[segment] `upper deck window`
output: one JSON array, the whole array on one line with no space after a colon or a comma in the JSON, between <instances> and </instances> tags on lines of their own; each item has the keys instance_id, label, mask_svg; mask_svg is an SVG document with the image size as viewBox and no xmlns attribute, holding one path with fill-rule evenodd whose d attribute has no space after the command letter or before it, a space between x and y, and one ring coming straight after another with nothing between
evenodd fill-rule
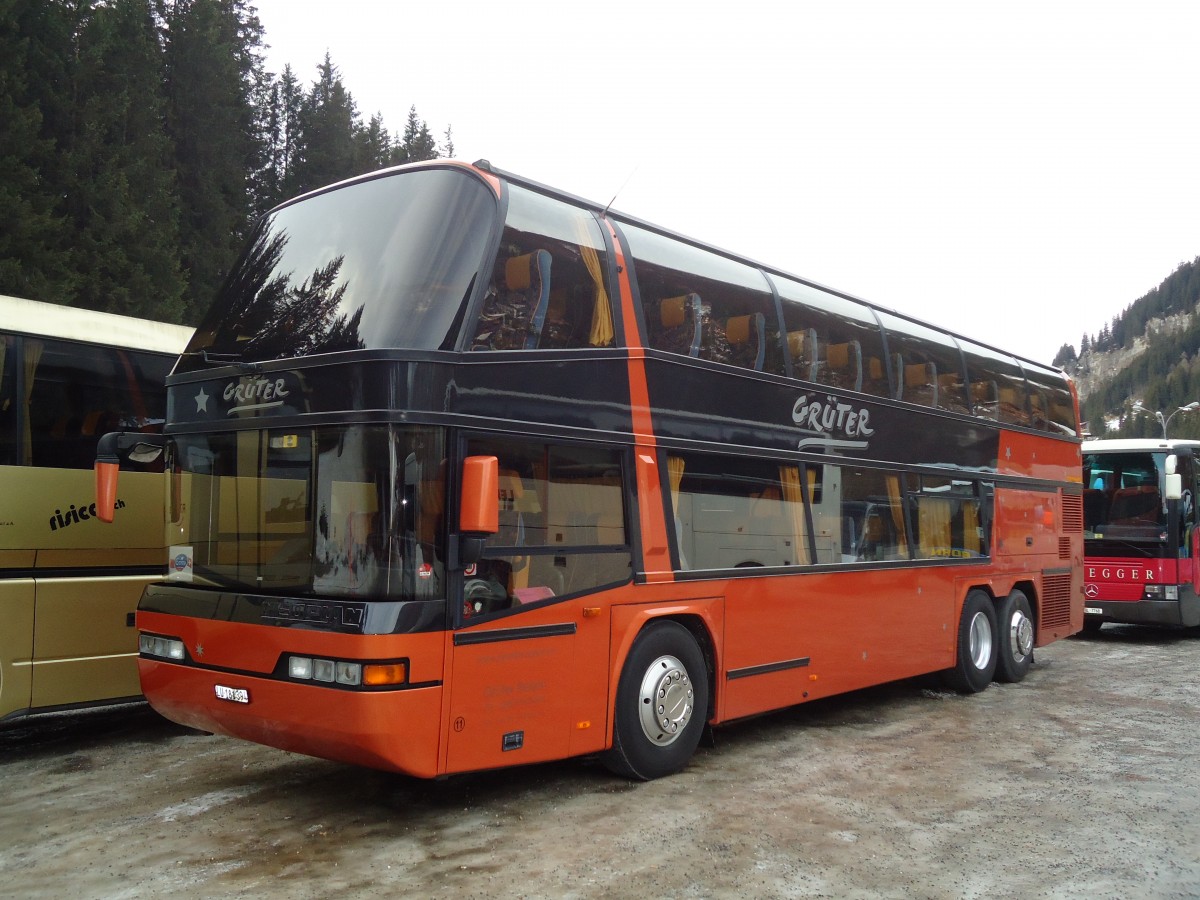
<instances>
[{"instance_id":1,"label":"upper deck window","mask_svg":"<svg viewBox=\"0 0 1200 900\"><path fill-rule=\"evenodd\" d=\"M782 302L786 339L791 361L793 377L880 396L889 396L888 370L879 326L867 307L820 289L781 277L774 278Z\"/></svg>"},{"instance_id":2,"label":"upper deck window","mask_svg":"<svg viewBox=\"0 0 1200 900\"><path fill-rule=\"evenodd\" d=\"M605 245L595 216L582 208L509 184L505 227L480 316L468 346L473 350L563 349L612 346L614 336L610 294L606 285L608 265Z\"/></svg>"},{"instance_id":3,"label":"upper deck window","mask_svg":"<svg viewBox=\"0 0 1200 900\"><path fill-rule=\"evenodd\" d=\"M878 314L886 330L897 399L962 413L970 412L967 401L962 354L953 338L945 334L880 310Z\"/></svg>"},{"instance_id":4,"label":"upper deck window","mask_svg":"<svg viewBox=\"0 0 1200 900\"><path fill-rule=\"evenodd\" d=\"M276 359L349 349L411 348L428 350L453 349L464 305L472 293L496 214L496 198L484 183L466 172L448 169L422 169L376 177L310 196L273 211L261 221L247 250L233 270L188 348L250 360ZM203 365L196 356L184 356L179 372Z\"/></svg>"},{"instance_id":5,"label":"upper deck window","mask_svg":"<svg viewBox=\"0 0 1200 900\"><path fill-rule=\"evenodd\" d=\"M1000 352L963 340L961 344L967 364L972 407L975 415L1005 424L1027 426L1031 424L1029 409L1028 390L1023 371L1016 359Z\"/></svg>"},{"instance_id":6,"label":"upper deck window","mask_svg":"<svg viewBox=\"0 0 1200 900\"><path fill-rule=\"evenodd\" d=\"M683 242L623 222L619 225L628 242L633 256L649 347L781 375L786 373L771 289L757 269Z\"/></svg>"},{"instance_id":7,"label":"upper deck window","mask_svg":"<svg viewBox=\"0 0 1200 900\"><path fill-rule=\"evenodd\" d=\"M1025 374L1030 394L1030 403L1033 426L1045 430L1054 431L1073 436L1078 433L1074 401L1070 390L1061 375L1029 365L1025 365Z\"/></svg>"}]
</instances>

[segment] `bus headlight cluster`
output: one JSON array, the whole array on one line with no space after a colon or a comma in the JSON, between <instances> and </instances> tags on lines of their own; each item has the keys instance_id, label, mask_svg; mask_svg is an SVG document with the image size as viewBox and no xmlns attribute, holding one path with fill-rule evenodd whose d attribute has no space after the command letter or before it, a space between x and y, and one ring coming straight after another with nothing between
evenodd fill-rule
<instances>
[{"instance_id":1,"label":"bus headlight cluster","mask_svg":"<svg viewBox=\"0 0 1200 900\"><path fill-rule=\"evenodd\" d=\"M142 633L139 637L139 653L169 659L182 661L186 658L184 643L180 640Z\"/></svg>"},{"instance_id":2,"label":"bus headlight cluster","mask_svg":"<svg viewBox=\"0 0 1200 900\"><path fill-rule=\"evenodd\" d=\"M1178 600L1178 586L1174 585L1145 585L1144 590L1143 599L1150 600Z\"/></svg>"},{"instance_id":3,"label":"bus headlight cluster","mask_svg":"<svg viewBox=\"0 0 1200 900\"><path fill-rule=\"evenodd\" d=\"M288 673L291 678L347 685L360 685L362 678L362 667L359 663L307 657L291 656L288 663Z\"/></svg>"},{"instance_id":4,"label":"bus headlight cluster","mask_svg":"<svg viewBox=\"0 0 1200 900\"><path fill-rule=\"evenodd\" d=\"M364 663L300 656L288 656L287 675L293 679L349 686L379 687L404 683L407 678L407 662L375 663Z\"/></svg>"}]
</instances>

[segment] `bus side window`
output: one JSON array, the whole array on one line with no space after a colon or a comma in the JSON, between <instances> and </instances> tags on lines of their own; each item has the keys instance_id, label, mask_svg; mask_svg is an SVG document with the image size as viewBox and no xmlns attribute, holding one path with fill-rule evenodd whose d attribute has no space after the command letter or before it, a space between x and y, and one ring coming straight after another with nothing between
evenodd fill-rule
<instances>
[{"instance_id":1,"label":"bus side window","mask_svg":"<svg viewBox=\"0 0 1200 900\"><path fill-rule=\"evenodd\" d=\"M18 413L22 405L16 395L16 356L14 339L0 334L0 465L17 465L20 461L20 441L17 431Z\"/></svg>"},{"instance_id":2,"label":"bus side window","mask_svg":"<svg viewBox=\"0 0 1200 900\"><path fill-rule=\"evenodd\" d=\"M792 364L793 377L808 380L815 380L817 341L815 329L811 328L787 332L787 342Z\"/></svg>"},{"instance_id":3,"label":"bus side window","mask_svg":"<svg viewBox=\"0 0 1200 900\"><path fill-rule=\"evenodd\" d=\"M818 364L817 380L826 385L858 391L862 390L862 356L861 347L858 341L839 342L826 345L824 359Z\"/></svg>"},{"instance_id":4,"label":"bus side window","mask_svg":"<svg viewBox=\"0 0 1200 900\"><path fill-rule=\"evenodd\" d=\"M765 318L761 312L747 315L737 316L728 319L725 324L725 331L730 347L730 362L741 367L762 371L764 363L766 347Z\"/></svg>"},{"instance_id":5,"label":"bus side window","mask_svg":"<svg viewBox=\"0 0 1200 900\"><path fill-rule=\"evenodd\" d=\"M998 388L994 381L983 380L971 382L971 398L972 408L975 416L993 421L998 420Z\"/></svg>"},{"instance_id":6,"label":"bus side window","mask_svg":"<svg viewBox=\"0 0 1200 900\"><path fill-rule=\"evenodd\" d=\"M697 293L688 293L683 295L661 299L659 305L658 328L652 333L651 344L654 348L694 357L698 355L701 343L703 320L702 300Z\"/></svg>"},{"instance_id":7,"label":"bus side window","mask_svg":"<svg viewBox=\"0 0 1200 900\"><path fill-rule=\"evenodd\" d=\"M534 440L478 438L468 442L468 455L497 456L500 469L500 502L499 531L486 539L482 559L467 573L462 616L473 619L486 615L516 613L526 608L626 580L631 576L631 558L626 536L620 453L605 446L545 444Z\"/></svg>"},{"instance_id":8,"label":"bus side window","mask_svg":"<svg viewBox=\"0 0 1200 900\"><path fill-rule=\"evenodd\" d=\"M497 273L480 317L479 326L471 347L475 350L516 350L536 347L541 334L549 303L552 256L543 249L505 259Z\"/></svg>"}]
</instances>

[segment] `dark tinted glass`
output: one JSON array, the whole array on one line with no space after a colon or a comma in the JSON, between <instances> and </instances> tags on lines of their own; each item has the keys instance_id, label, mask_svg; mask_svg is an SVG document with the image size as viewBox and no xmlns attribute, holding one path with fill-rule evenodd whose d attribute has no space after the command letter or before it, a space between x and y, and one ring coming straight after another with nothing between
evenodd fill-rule
<instances>
[{"instance_id":1,"label":"dark tinted glass","mask_svg":"<svg viewBox=\"0 0 1200 900\"><path fill-rule=\"evenodd\" d=\"M433 169L387 175L322 193L281 208L265 217L188 348L250 359L275 359L342 350L396 348L451 349L456 339L463 308L473 288L497 209L494 195L482 182L465 172ZM185 357L180 364L181 372L204 365L197 357Z\"/></svg>"},{"instance_id":2,"label":"dark tinted glass","mask_svg":"<svg viewBox=\"0 0 1200 900\"><path fill-rule=\"evenodd\" d=\"M811 286L777 276L774 280L782 301L786 343L790 355L793 377L880 396L889 396L888 368L884 355L881 333L875 318L867 307Z\"/></svg>"},{"instance_id":3,"label":"dark tinted glass","mask_svg":"<svg viewBox=\"0 0 1200 900\"><path fill-rule=\"evenodd\" d=\"M621 222L620 226L635 259L636 275L649 343L653 348L750 369L784 375L785 370L776 312L769 286L759 271L746 265L649 230Z\"/></svg>"},{"instance_id":4,"label":"dark tinted glass","mask_svg":"<svg viewBox=\"0 0 1200 900\"><path fill-rule=\"evenodd\" d=\"M0 450L0 458L26 465L88 469L93 467L97 442L108 431L161 432L165 408L165 378L175 359L170 356L42 338L23 338L23 368L27 383L25 401L26 425L19 436L16 452ZM0 395L4 394L4 384L16 373L10 367L0 384ZM5 412L0 422L16 420ZM161 462L151 467L161 471Z\"/></svg>"},{"instance_id":5,"label":"dark tinted glass","mask_svg":"<svg viewBox=\"0 0 1200 900\"><path fill-rule=\"evenodd\" d=\"M950 336L880 310L879 315L887 335L897 399L963 413L969 412L964 378L962 354Z\"/></svg>"}]
</instances>

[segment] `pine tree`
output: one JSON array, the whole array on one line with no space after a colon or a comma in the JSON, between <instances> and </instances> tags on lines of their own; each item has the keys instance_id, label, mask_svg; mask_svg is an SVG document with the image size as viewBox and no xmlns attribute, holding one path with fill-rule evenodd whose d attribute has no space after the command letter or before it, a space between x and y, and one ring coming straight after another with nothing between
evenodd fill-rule
<instances>
[{"instance_id":1,"label":"pine tree","mask_svg":"<svg viewBox=\"0 0 1200 900\"><path fill-rule=\"evenodd\" d=\"M57 151L61 131L68 119L67 62L70 58L71 23L63 5L42 0L6 0L0 15L0 223L0 292L50 302L71 303L78 278L72 259L71 223L61 210L61 165Z\"/></svg>"},{"instance_id":2,"label":"pine tree","mask_svg":"<svg viewBox=\"0 0 1200 900\"><path fill-rule=\"evenodd\" d=\"M287 190L293 165L299 159L301 138L300 123L304 94L290 65L286 65L278 79L271 79L266 90L260 94L260 119L264 124L266 159L254 186L254 213L259 216L278 203L288 198Z\"/></svg>"},{"instance_id":3,"label":"pine tree","mask_svg":"<svg viewBox=\"0 0 1200 900\"><path fill-rule=\"evenodd\" d=\"M299 112L300 141L296 156L291 159L285 184L289 197L355 175L356 150L354 137L358 123L358 116L353 99L342 83L339 72L327 52L324 60L318 67L318 78L304 99Z\"/></svg>"},{"instance_id":4,"label":"pine tree","mask_svg":"<svg viewBox=\"0 0 1200 900\"><path fill-rule=\"evenodd\" d=\"M167 127L174 144L174 158L181 204L180 237L182 263L189 276L188 319L195 322L212 299L244 240L251 209L251 175L261 167L265 149L257 136L254 96L261 73L261 25L235 0L175 0L169 11L166 55Z\"/></svg>"},{"instance_id":5,"label":"pine tree","mask_svg":"<svg viewBox=\"0 0 1200 900\"><path fill-rule=\"evenodd\" d=\"M355 135L357 154L356 173L363 173L389 166L392 153L392 140L380 113L376 113L370 119L366 127L358 129Z\"/></svg>"},{"instance_id":6,"label":"pine tree","mask_svg":"<svg viewBox=\"0 0 1200 900\"><path fill-rule=\"evenodd\" d=\"M1073 346L1069 344L1063 344L1056 354L1051 364L1057 367L1062 367L1078 360Z\"/></svg>"},{"instance_id":7,"label":"pine tree","mask_svg":"<svg viewBox=\"0 0 1200 900\"><path fill-rule=\"evenodd\" d=\"M399 162L412 162L437 159L438 155L436 143L431 134L426 123L419 118L415 106L410 107L405 128L398 152L400 157Z\"/></svg>"},{"instance_id":8,"label":"pine tree","mask_svg":"<svg viewBox=\"0 0 1200 900\"><path fill-rule=\"evenodd\" d=\"M73 221L76 265L81 276L75 301L78 306L176 322L182 320L184 283L178 256L178 205L172 167L171 144L164 131L163 73L156 25L148 0L114 0L99 6L85 0L77 5L75 68L73 73L74 119L68 151L69 178L65 179L66 209Z\"/></svg>"}]
</instances>

